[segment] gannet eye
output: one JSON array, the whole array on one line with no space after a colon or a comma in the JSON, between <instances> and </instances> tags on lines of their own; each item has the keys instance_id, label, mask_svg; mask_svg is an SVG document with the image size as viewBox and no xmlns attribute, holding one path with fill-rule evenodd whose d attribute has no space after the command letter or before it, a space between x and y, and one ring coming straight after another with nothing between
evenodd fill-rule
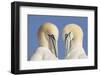
<instances>
[{"instance_id":1,"label":"gannet eye","mask_svg":"<svg viewBox=\"0 0 100 76\"><path fill-rule=\"evenodd\" d=\"M70 36L71 32L65 34L65 40L68 36L69 34Z\"/></svg>"},{"instance_id":2,"label":"gannet eye","mask_svg":"<svg viewBox=\"0 0 100 76\"><path fill-rule=\"evenodd\" d=\"M55 38L53 34L49 35L51 34L48 34L49 37L54 39L55 41Z\"/></svg>"},{"instance_id":3,"label":"gannet eye","mask_svg":"<svg viewBox=\"0 0 100 76\"><path fill-rule=\"evenodd\" d=\"M50 37L50 34L47 35Z\"/></svg>"}]
</instances>

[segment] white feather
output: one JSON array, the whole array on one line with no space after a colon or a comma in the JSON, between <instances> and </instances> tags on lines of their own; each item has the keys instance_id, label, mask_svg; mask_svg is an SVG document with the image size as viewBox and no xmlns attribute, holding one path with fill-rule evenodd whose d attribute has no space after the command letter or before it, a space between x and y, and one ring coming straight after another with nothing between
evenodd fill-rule
<instances>
[{"instance_id":1,"label":"white feather","mask_svg":"<svg viewBox=\"0 0 100 76\"><path fill-rule=\"evenodd\" d=\"M47 48L43 47L38 47L36 51L31 58L31 60L57 60L56 56Z\"/></svg>"},{"instance_id":2,"label":"white feather","mask_svg":"<svg viewBox=\"0 0 100 76\"><path fill-rule=\"evenodd\" d=\"M67 59L78 59L87 58L87 57L85 53L83 48L78 46L77 47L73 49L68 52L66 57L64 58Z\"/></svg>"}]
</instances>

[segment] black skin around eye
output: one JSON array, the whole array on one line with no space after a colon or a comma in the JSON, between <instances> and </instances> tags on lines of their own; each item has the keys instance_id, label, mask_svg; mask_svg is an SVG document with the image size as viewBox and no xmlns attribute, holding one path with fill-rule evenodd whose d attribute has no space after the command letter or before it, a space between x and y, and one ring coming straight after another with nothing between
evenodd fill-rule
<instances>
[{"instance_id":1,"label":"black skin around eye","mask_svg":"<svg viewBox=\"0 0 100 76\"><path fill-rule=\"evenodd\" d=\"M69 35L70 35L71 32L70 32L67 34L65 34L65 40L68 36Z\"/></svg>"},{"instance_id":2,"label":"black skin around eye","mask_svg":"<svg viewBox=\"0 0 100 76\"><path fill-rule=\"evenodd\" d=\"M55 38L53 34L49 35L51 34L48 34L49 37L54 39L55 41Z\"/></svg>"}]
</instances>

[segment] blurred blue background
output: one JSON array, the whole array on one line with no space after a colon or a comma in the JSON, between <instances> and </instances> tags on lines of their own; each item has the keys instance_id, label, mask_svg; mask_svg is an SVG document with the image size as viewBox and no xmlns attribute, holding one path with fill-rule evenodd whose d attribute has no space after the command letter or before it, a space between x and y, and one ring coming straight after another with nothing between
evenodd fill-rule
<instances>
[{"instance_id":1,"label":"blurred blue background","mask_svg":"<svg viewBox=\"0 0 100 76\"><path fill-rule=\"evenodd\" d=\"M27 52L28 56L28 60L29 60L35 51L38 46L38 42L37 33L38 29L43 23L48 22L55 23L53 24L57 25L58 29L59 29L59 33L58 46L59 59L63 59L64 57L64 53L65 49L63 40L62 39L62 31L65 25L69 24L70 23L74 23L80 25L80 26L83 30L84 34L83 43L83 47L85 50L86 54L88 54L88 47L87 46L88 42L87 38L88 34L88 26L87 28L88 24L88 18L86 17L82 17L68 16L54 16L40 15L28 15L28 52L27 50L28 54Z\"/></svg>"}]
</instances>

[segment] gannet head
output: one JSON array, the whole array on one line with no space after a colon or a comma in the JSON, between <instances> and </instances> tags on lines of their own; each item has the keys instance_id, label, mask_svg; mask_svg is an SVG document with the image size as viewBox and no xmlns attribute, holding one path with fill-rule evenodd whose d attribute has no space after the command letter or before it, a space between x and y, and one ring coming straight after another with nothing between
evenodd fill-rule
<instances>
[{"instance_id":1,"label":"gannet head","mask_svg":"<svg viewBox=\"0 0 100 76\"><path fill-rule=\"evenodd\" d=\"M63 30L63 38L67 52L69 52L70 49L75 48L78 44L80 48L81 45L82 47L83 34L83 32L80 26L76 24L68 24L67 26L66 24ZM65 52L65 54L66 54L66 53Z\"/></svg>"},{"instance_id":2,"label":"gannet head","mask_svg":"<svg viewBox=\"0 0 100 76\"><path fill-rule=\"evenodd\" d=\"M40 46L46 47L49 48L52 53L55 54L56 58L58 54L57 40L58 42L58 33L59 33L57 28L55 24L48 22L47 22L42 25L40 27L38 31L38 37Z\"/></svg>"}]
</instances>

